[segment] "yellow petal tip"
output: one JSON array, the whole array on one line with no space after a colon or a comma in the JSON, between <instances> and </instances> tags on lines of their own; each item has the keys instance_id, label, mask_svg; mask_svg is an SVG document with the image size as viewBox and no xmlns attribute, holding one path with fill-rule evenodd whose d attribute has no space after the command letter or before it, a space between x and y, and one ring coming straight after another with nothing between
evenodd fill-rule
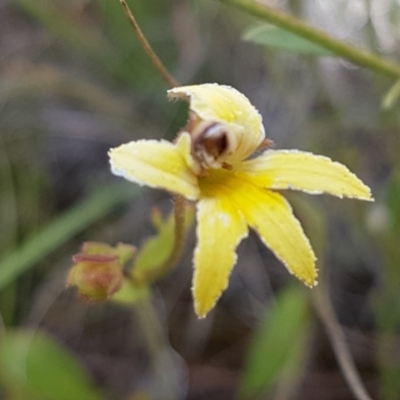
<instances>
[{"instance_id":1,"label":"yellow petal tip","mask_svg":"<svg viewBox=\"0 0 400 400\"><path fill-rule=\"evenodd\" d=\"M204 307L204 305L201 305L197 303L199 302L195 302L195 312L199 320L200 319L204 319L207 315L210 310L214 307L214 305L210 307Z\"/></svg>"},{"instance_id":2,"label":"yellow petal tip","mask_svg":"<svg viewBox=\"0 0 400 400\"><path fill-rule=\"evenodd\" d=\"M317 276L316 275L314 279L310 281L304 280L300 278L299 279L308 287L312 289L313 288L317 286L318 284Z\"/></svg>"},{"instance_id":3,"label":"yellow petal tip","mask_svg":"<svg viewBox=\"0 0 400 400\"><path fill-rule=\"evenodd\" d=\"M221 290L217 296L201 296L198 292L197 294L195 288L192 288L193 295L194 301L194 306L195 312L198 318L201 319L205 318L210 311L214 308L224 289Z\"/></svg>"},{"instance_id":4,"label":"yellow petal tip","mask_svg":"<svg viewBox=\"0 0 400 400\"><path fill-rule=\"evenodd\" d=\"M366 185L353 173L344 165L338 162L334 162L330 158L296 150L268 150L260 156L247 162L244 164L246 172L250 174L252 178L258 185L267 187L271 189L284 190L288 189L295 190L299 190L311 194L319 194L326 193L341 198L348 198L369 201L373 201L370 188Z\"/></svg>"},{"instance_id":5,"label":"yellow petal tip","mask_svg":"<svg viewBox=\"0 0 400 400\"><path fill-rule=\"evenodd\" d=\"M290 273L294 275L306 286L312 289L313 288L318 285L318 271L315 265L315 263L312 267L302 271L304 273L300 274L299 275L300 270L296 270L296 272L295 272L286 266Z\"/></svg>"}]
</instances>

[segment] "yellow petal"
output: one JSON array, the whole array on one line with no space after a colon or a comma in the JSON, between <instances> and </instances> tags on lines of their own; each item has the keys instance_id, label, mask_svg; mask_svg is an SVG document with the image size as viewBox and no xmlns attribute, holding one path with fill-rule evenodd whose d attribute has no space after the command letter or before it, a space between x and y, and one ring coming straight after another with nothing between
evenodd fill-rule
<instances>
[{"instance_id":1,"label":"yellow petal","mask_svg":"<svg viewBox=\"0 0 400 400\"><path fill-rule=\"evenodd\" d=\"M218 122L223 124L227 131L230 141L235 147L232 152L223 160L229 163L235 163L246 158L254 152L263 140L265 136L261 115L244 95L232 87L215 84L204 84L198 85L179 87L169 90L168 94L170 98L182 98L190 103L190 109L198 115L203 121Z\"/></svg>"},{"instance_id":2,"label":"yellow petal","mask_svg":"<svg viewBox=\"0 0 400 400\"><path fill-rule=\"evenodd\" d=\"M110 150L109 154L112 172L116 175L121 176L128 180L142 185L146 185L152 187L165 189L182 195L190 199L194 200L199 197L199 191L197 178L188 165L187 159L184 152L185 146L184 142L189 138L181 137L176 145L166 141L146 140L142 140L131 142Z\"/></svg>"},{"instance_id":3,"label":"yellow petal","mask_svg":"<svg viewBox=\"0 0 400 400\"><path fill-rule=\"evenodd\" d=\"M287 189L300 190L312 194L327 193L341 198L346 197L364 200L372 200L370 189L343 165L326 157L314 155L310 153L293 150L290 151L286 150L278 151L268 150L260 156L256 158L242 163L240 169L251 175L253 181L260 186L272 189Z\"/></svg>"},{"instance_id":4,"label":"yellow petal","mask_svg":"<svg viewBox=\"0 0 400 400\"><path fill-rule=\"evenodd\" d=\"M241 214L236 210L232 206L226 199L211 198L207 197L199 201L197 212L197 245L194 256L193 294L195 302L195 309L198 316L202 318L211 310L222 293L228 285L229 276L237 258L235 250L241 239L247 236L248 231L247 226Z\"/></svg>"},{"instance_id":5,"label":"yellow petal","mask_svg":"<svg viewBox=\"0 0 400 400\"><path fill-rule=\"evenodd\" d=\"M176 144L177 151L179 152L185 161L191 171L196 175L201 174L201 168L197 161L196 162L191 153L191 139L190 135L186 132L182 132L177 139Z\"/></svg>"},{"instance_id":6,"label":"yellow petal","mask_svg":"<svg viewBox=\"0 0 400 400\"><path fill-rule=\"evenodd\" d=\"M280 194L259 188L249 183L239 186L232 198L232 199L243 214L248 223L259 235L263 241L284 264L288 270L307 285L313 287L316 283L317 273L315 265L315 256L308 240L299 222L295 217L289 204Z\"/></svg>"}]
</instances>

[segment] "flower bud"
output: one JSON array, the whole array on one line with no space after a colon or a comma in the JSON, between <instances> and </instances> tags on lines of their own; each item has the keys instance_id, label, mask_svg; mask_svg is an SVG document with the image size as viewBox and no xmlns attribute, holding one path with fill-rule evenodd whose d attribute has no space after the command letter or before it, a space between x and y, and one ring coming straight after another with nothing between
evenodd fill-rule
<instances>
[{"instance_id":1,"label":"flower bud","mask_svg":"<svg viewBox=\"0 0 400 400\"><path fill-rule=\"evenodd\" d=\"M67 286L76 286L80 297L89 302L95 302L107 300L121 288L123 281L123 263L133 255L134 247L121 244L115 249L105 243L87 242L82 247L82 253L72 256L75 263L68 274L67 281Z\"/></svg>"}]
</instances>

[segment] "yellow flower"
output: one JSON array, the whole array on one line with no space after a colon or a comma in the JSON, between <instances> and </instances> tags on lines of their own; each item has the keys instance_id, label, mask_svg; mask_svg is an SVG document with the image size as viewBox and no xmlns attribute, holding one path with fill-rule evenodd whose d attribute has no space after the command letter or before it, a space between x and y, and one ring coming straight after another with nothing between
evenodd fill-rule
<instances>
[{"instance_id":1,"label":"yellow flower","mask_svg":"<svg viewBox=\"0 0 400 400\"><path fill-rule=\"evenodd\" d=\"M187 125L178 136L176 143L152 140L141 140L128 143L110 151L112 172L138 184L169 190L197 202L197 244L194 254L194 267L193 290L196 311L199 317L204 317L213 307L227 286L230 273L236 261L236 249L241 240L247 236L249 227L255 230L263 241L283 263L289 271L310 287L316 285L315 256L298 220L294 217L291 207L282 195L274 191L287 189L303 191L312 194L326 193L340 197L347 197L365 200L372 200L370 189L344 166L325 157L295 150L265 150L255 157L248 159L255 151L268 145L260 115L245 96L231 87L214 84L204 84L171 89L168 93L171 98L189 101L190 117Z\"/></svg>"}]
</instances>

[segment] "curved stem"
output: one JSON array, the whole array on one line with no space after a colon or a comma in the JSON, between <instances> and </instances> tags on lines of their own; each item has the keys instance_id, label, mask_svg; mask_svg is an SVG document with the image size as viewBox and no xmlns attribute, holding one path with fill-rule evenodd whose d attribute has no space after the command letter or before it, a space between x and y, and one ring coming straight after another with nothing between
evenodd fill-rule
<instances>
[{"instance_id":1,"label":"curved stem","mask_svg":"<svg viewBox=\"0 0 400 400\"><path fill-rule=\"evenodd\" d=\"M169 73L164 65L150 45L139 26L130 9L125 0L119 0L122 6L126 15L130 22L134 30L137 35L140 42L150 59L153 64L164 80L166 81L170 88L176 87L180 85Z\"/></svg>"},{"instance_id":2,"label":"curved stem","mask_svg":"<svg viewBox=\"0 0 400 400\"><path fill-rule=\"evenodd\" d=\"M329 50L333 53L361 67L364 67L393 78L400 78L400 64L385 60L376 55L359 49L340 40L334 38L322 31L313 27L299 19L288 14L272 8L253 0L217 0L219 1L238 8L247 13L293 33L321 46Z\"/></svg>"},{"instance_id":3,"label":"curved stem","mask_svg":"<svg viewBox=\"0 0 400 400\"><path fill-rule=\"evenodd\" d=\"M175 237L174 246L169 257L164 263L148 272L145 276L148 283L163 276L174 268L177 264L182 254L185 241L185 211L186 201L183 196L175 194L174 196L175 206L174 210L175 214ZM141 30L125 0L120 0L120 1L125 13L137 35L140 42L156 69L171 88L181 85L171 76L162 62L154 51Z\"/></svg>"},{"instance_id":4,"label":"curved stem","mask_svg":"<svg viewBox=\"0 0 400 400\"><path fill-rule=\"evenodd\" d=\"M313 304L320 319L327 333L335 355L343 375L348 384L351 391L356 399L361 400L372 400L372 399L367 392L358 373L349 349L347 345L344 333L336 317L328 296L326 288L320 287L315 289L313 300Z\"/></svg>"}]
</instances>

